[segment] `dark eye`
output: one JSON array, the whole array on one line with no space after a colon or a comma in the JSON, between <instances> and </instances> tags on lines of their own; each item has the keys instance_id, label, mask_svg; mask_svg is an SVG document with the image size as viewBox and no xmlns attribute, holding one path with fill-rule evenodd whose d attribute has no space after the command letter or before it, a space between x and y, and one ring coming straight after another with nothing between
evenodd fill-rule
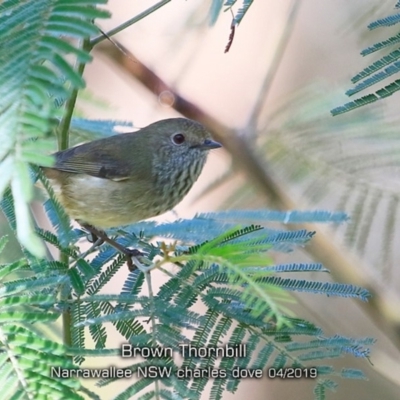
<instances>
[{"instance_id":1,"label":"dark eye","mask_svg":"<svg viewBox=\"0 0 400 400\"><path fill-rule=\"evenodd\" d=\"M185 140L185 136L184 135L179 133L180 134L175 134L172 138L173 143L177 145L181 145Z\"/></svg>"}]
</instances>

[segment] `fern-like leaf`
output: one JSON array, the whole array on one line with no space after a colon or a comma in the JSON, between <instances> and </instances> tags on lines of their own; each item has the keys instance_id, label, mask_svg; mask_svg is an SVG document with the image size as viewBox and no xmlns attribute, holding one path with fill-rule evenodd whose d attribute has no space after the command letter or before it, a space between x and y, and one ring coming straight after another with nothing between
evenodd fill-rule
<instances>
[{"instance_id":1,"label":"fern-like leaf","mask_svg":"<svg viewBox=\"0 0 400 400\"><path fill-rule=\"evenodd\" d=\"M106 2L104 0L92 1L66 6L64 0L39 0L35 1L23 0L17 2L8 0L0 4L0 46L2 50L0 55L2 91L5 95L0 98L0 140L2 144L0 151L0 172L1 170L0 187L3 191L10 182L17 212L16 217L18 239L35 256L44 256L44 247L35 235L28 209L28 204L32 199L32 184L29 174L29 163L44 165L52 165L51 157L45 155L44 151L49 141L46 136L55 126L54 116L56 112L56 107L51 94L67 95L75 88L84 88L84 81L78 72L74 70L67 57L70 53L81 63L87 63L91 58L88 53L69 43L65 37L83 39L98 32L92 21L95 18L103 18L109 15L106 11L97 9L95 5ZM68 24L64 22L68 15Z\"/></svg>"}]
</instances>

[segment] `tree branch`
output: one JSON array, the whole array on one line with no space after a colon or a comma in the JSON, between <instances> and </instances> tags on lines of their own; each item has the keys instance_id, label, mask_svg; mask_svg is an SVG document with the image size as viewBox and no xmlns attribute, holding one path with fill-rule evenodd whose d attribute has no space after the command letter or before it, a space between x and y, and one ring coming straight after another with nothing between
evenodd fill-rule
<instances>
[{"instance_id":1,"label":"tree branch","mask_svg":"<svg viewBox=\"0 0 400 400\"><path fill-rule=\"evenodd\" d=\"M119 67L136 80L140 81L146 88L157 96L164 92L168 92L174 99L173 107L184 116L199 121L211 131L216 140L220 141L224 147L232 156L234 164L248 175L249 179L272 207L282 210L290 210L298 208L265 162L261 160L253 149L251 142L238 135L236 131L224 125L196 105L181 96L161 79L150 69L133 56L137 62L133 62L110 43L104 43L96 49L108 57ZM400 299L396 294L378 284L377 280L367 274L366 268L362 268L362 262L344 250L338 248L315 224L296 224L295 226L287 225L291 229L305 229L318 232L305 248L312 258L322 263L330 270L333 277L338 281L364 287L372 293L372 299L367 303L360 303L363 309L369 316L380 330L400 349L400 311L398 307Z\"/></svg>"}]
</instances>

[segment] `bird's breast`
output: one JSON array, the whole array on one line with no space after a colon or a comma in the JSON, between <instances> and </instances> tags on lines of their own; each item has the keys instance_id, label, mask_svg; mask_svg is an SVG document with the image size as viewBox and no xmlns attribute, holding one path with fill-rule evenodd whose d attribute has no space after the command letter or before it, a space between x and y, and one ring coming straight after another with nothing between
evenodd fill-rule
<instances>
[{"instance_id":1,"label":"bird's breast","mask_svg":"<svg viewBox=\"0 0 400 400\"><path fill-rule=\"evenodd\" d=\"M156 181L155 186L158 192L161 196L162 202L168 210L178 204L189 191L198 178L204 165L205 159L201 157L200 159L187 163L182 163L172 168L166 168L165 166L156 172Z\"/></svg>"}]
</instances>

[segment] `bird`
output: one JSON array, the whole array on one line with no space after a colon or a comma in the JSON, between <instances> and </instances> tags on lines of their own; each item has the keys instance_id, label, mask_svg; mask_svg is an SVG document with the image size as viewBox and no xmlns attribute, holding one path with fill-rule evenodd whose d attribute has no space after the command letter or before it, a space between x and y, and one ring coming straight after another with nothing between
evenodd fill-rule
<instances>
[{"instance_id":1,"label":"bird","mask_svg":"<svg viewBox=\"0 0 400 400\"><path fill-rule=\"evenodd\" d=\"M198 122L184 118L172 118L158 121L139 130L96 140L54 153L55 162L52 167L41 167L44 173L52 185L57 198L69 216L85 226L90 226L100 229L104 229L126 225L157 216L172 209L184 198L198 178L203 168L209 150L220 148L221 144L213 140L208 130Z\"/></svg>"}]
</instances>

